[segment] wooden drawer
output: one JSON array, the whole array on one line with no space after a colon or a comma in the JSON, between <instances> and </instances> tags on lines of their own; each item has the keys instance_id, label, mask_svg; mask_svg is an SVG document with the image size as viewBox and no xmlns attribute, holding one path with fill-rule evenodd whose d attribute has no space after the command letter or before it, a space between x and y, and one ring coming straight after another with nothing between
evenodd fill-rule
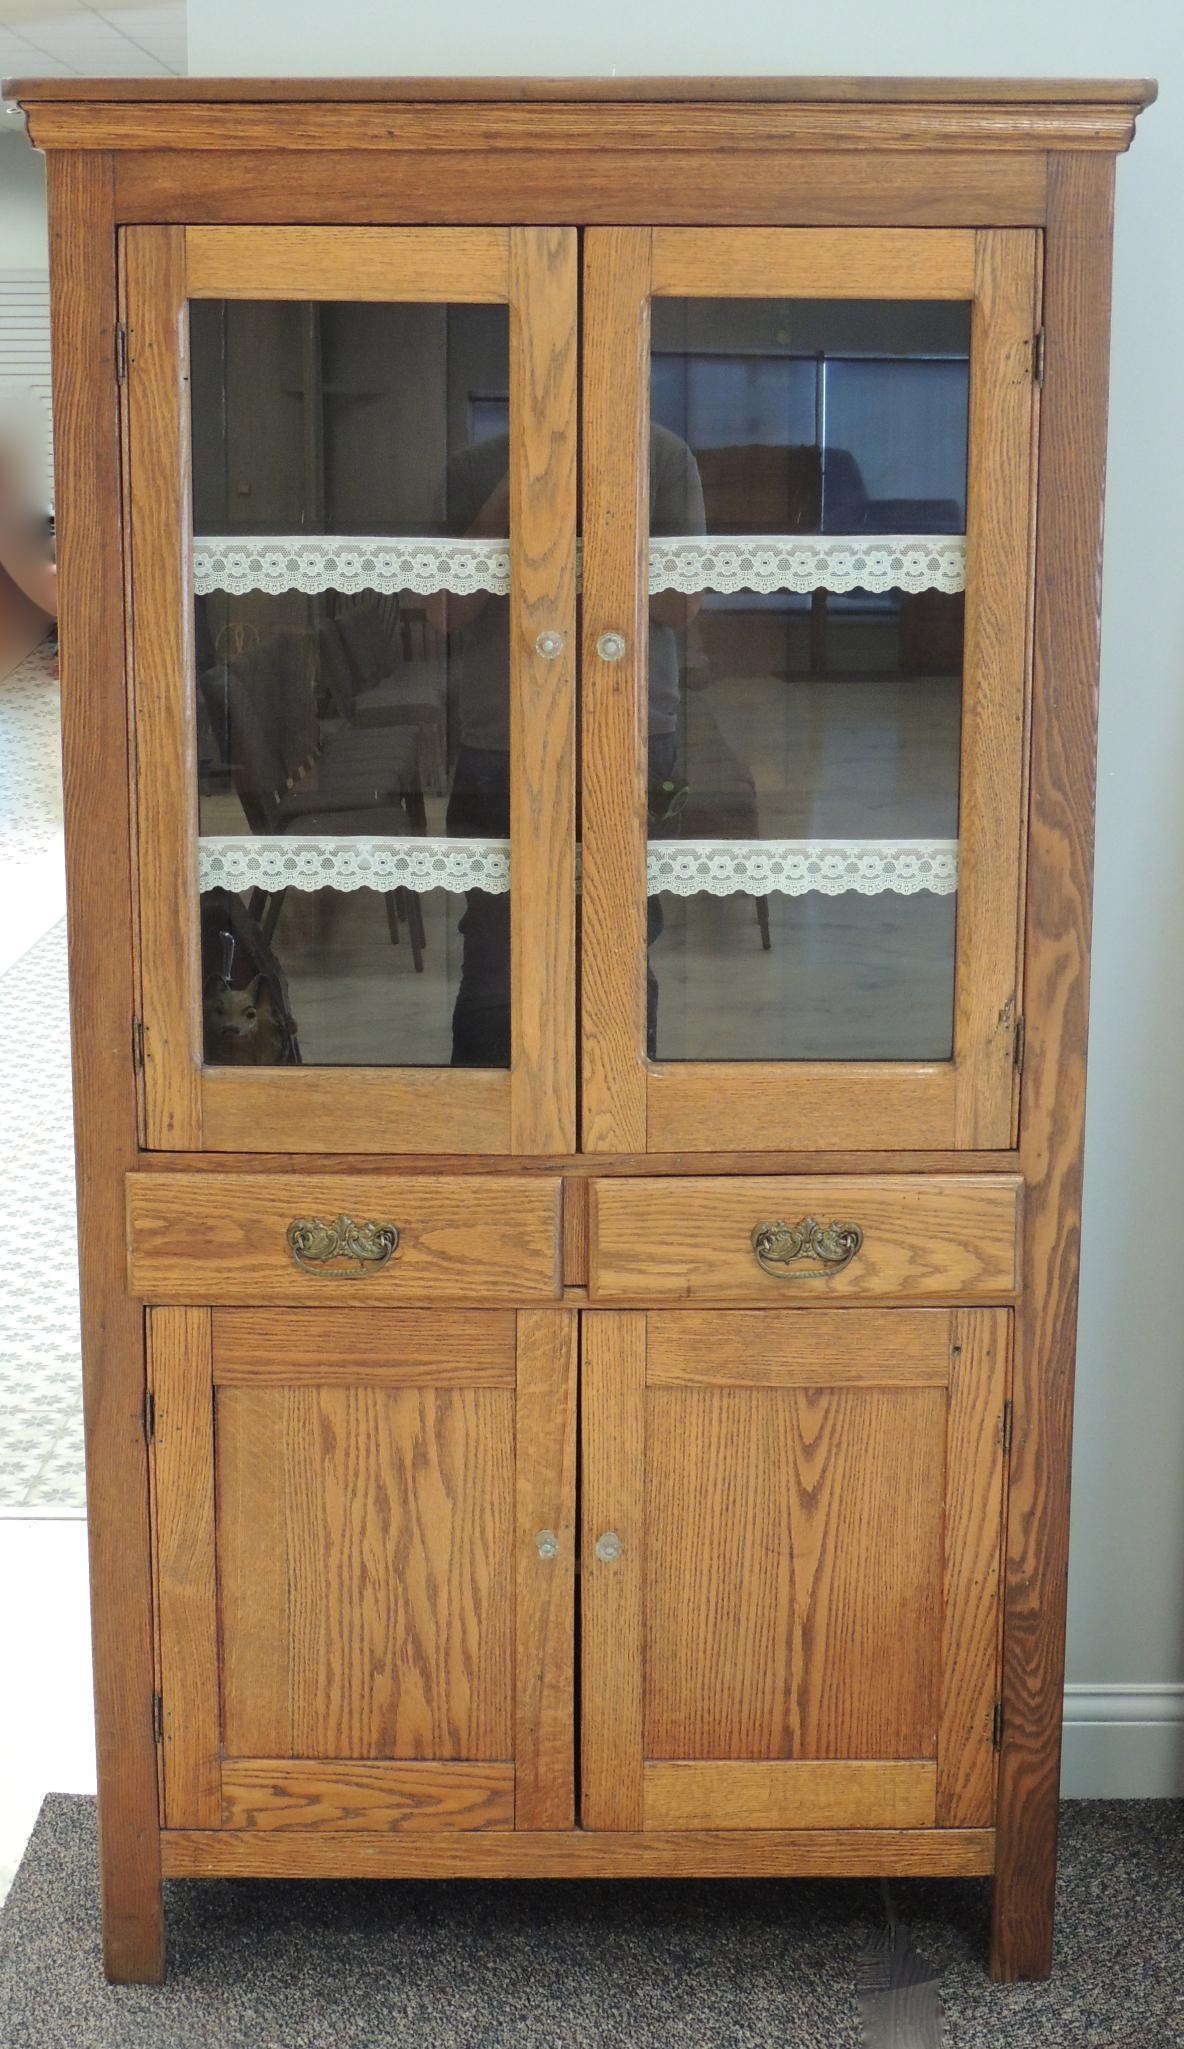
<instances>
[{"instance_id":1,"label":"wooden drawer","mask_svg":"<svg viewBox=\"0 0 1184 2049\"><path fill-rule=\"evenodd\" d=\"M997 1301L1014 1295L1019 1285L1019 1177L951 1175L607 1179L592 1184L590 1211L589 1298L598 1303L702 1302L816 1306L827 1301ZM763 1226L798 1226L809 1219L824 1228L856 1226L862 1238L824 1239L819 1254L805 1244L795 1258L789 1234L772 1231L762 1245L768 1266L762 1264L753 1245L753 1232Z\"/></svg>"},{"instance_id":2,"label":"wooden drawer","mask_svg":"<svg viewBox=\"0 0 1184 2049\"><path fill-rule=\"evenodd\" d=\"M130 1284L133 1295L154 1303L241 1305L296 1303L324 1307L335 1298L348 1306L445 1301L491 1305L554 1299L560 1292L561 1181L544 1177L194 1174L141 1172L126 1177ZM381 1244L363 1244L361 1260L348 1253L322 1265L323 1233L311 1232L303 1266L289 1243L289 1229L297 1220L332 1227L342 1219L397 1228L397 1245L380 1264Z\"/></svg>"}]
</instances>

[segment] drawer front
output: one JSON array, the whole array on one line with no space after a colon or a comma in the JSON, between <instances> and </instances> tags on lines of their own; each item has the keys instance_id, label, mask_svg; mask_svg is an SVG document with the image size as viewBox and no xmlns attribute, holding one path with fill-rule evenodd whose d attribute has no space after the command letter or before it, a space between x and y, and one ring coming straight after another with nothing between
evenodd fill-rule
<instances>
[{"instance_id":1,"label":"drawer front","mask_svg":"<svg viewBox=\"0 0 1184 2049\"><path fill-rule=\"evenodd\" d=\"M825 1301L996 1301L1014 1296L1019 1284L1020 1179L1012 1176L771 1177L602 1180L591 1190L589 1296L604 1304L689 1302L816 1306Z\"/></svg>"},{"instance_id":2,"label":"drawer front","mask_svg":"<svg viewBox=\"0 0 1184 2049\"><path fill-rule=\"evenodd\" d=\"M295 1303L323 1307L336 1298L345 1306L443 1301L488 1305L549 1300L560 1294L561 1183L557 1178L473 1176L270 1175L138 1173L127 1176L129 1282L132 1294L149 1302L224 1305Z\"/></svg>"}]
</instances>

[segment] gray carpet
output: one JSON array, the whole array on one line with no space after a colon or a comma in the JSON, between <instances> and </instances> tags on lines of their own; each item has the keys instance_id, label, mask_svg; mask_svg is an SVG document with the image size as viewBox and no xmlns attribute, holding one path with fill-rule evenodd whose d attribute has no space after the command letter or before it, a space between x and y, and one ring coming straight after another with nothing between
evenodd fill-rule
<instances>
[{"instance_id":1,"label":"gray carpet","mask_svg":"<svg viewBox=\"0 0 1184 2049\"><path fill-rule=\"evenodd\" d=\"M0 2044L11 2049L317 2049L731 2049L861 2049L860 1962L884 1920L880 1889L872 1883L728 1882L591 1884L174 1882L166 1889L171 1971L165 1988L108 1989L100 1978L93 1801L54 1795L46 1803L0 1922ZM982 1882L900 1882L891 1900L911 1942L941 1982L947 2049L1179 2049L1184 2043L1184 1803L1073 1803L1064 1810L1057 1975L1047 1986L993 1987L982 1974L988 1894Z\"/></svg>"}]
</instances>

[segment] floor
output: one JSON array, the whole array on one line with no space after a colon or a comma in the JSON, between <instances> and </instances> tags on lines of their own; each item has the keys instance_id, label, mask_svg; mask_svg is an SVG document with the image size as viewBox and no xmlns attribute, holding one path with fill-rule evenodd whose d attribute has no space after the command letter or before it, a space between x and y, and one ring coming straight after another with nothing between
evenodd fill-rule
<instances>
[{"instance_id":1,"label":"floor","mask_svg":"<svg viewBox=\"0 0 1184 2049\"><path fill-rule=\"evenodd\" d=\"M57 664L48 646L0 684L0 1158L3 1162L4 1257L0 1265L0 1640L6 1647L36 1644L36 1655L24 1660L20 1687L0 1687L0 1898L6 1892L44 1796L49 1790L93 1791L95 1780L91 1695L69 1051Z\"/></svg>"}]
</instances>

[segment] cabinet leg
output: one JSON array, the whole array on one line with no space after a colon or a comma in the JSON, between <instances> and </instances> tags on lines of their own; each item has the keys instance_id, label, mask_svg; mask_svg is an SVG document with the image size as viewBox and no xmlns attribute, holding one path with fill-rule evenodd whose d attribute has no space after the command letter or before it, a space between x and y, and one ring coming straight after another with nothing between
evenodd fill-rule
<instances>
[{"instance_id":1,"label":"cabinet leg","mask_svg":"<svg viewBox=\"0 0 1184 2049\"><path fill-rule=\"evenodd\" d=\"M1053 1800L1051 1822L1037 1833L1045 1838L1034 1858L1031 1839L1021 1845L1010 1841L1004 1830L997 1841L997 1865L992 1887L992 1919L989 1962L990 1977L998 1981L1044 1980L1051 1974L1053 1957L1056 1854L1055 1846L1056 1804Z\"/></svg>"},{"instance_id":2,"label":"cabinet leg","mask_svg":"<svg viewBox=\"0 0 1184 2049\"><path fill-rule=\"evenodd\" d=\"M103 1845L102 1900L103 1960L105 1977L113 1984L162 1984L165 1977L165 1939L162 1886L158 1875L153 1876L153 1865L159 1870L156 1843L152 1844L141 1865L131 1866L123 1859L113 1866Z\"/></svg>"}]
</instances>

